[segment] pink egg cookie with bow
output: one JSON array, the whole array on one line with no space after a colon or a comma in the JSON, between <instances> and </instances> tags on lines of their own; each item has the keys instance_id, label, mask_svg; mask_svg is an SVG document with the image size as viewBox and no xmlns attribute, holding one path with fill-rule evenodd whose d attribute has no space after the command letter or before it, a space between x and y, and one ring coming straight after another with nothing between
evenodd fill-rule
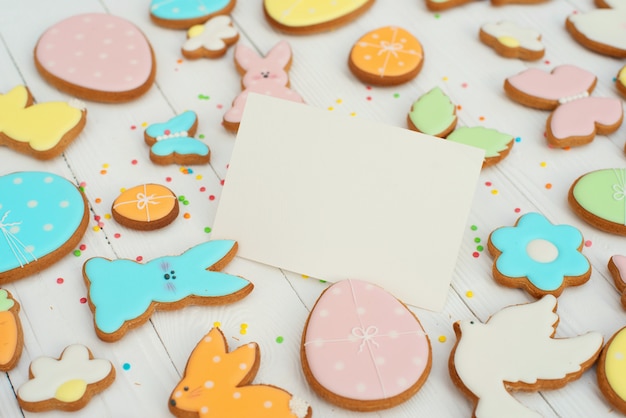
<instances>
[{"instance_id":1,"label":"pink egg cookie with bow","mask_svg":"<svg viewBox=\"0 0 626 418\"><path fill-rule=\"evenodd\" d=\"M54 25L44 32L37 42L34 55L36 67L42 77L49 83L58 89L74 96L93 101L112 103L128 101L136 98L148 91L155 79L156 65L152 47L144 35L135 25L120 17L102 13L93 13L72 16Z\"/></svg>"},{"instance_id":2,"label":"pink egg cookie with bow","mask_svg":"<svg viewBox=\"0 0 626 418\"><path fill-rule=\"evenodd\" d=\"M302 339L301 356L304 373L309 384L322 398L341 407L357 411L374 411L393 407L407 400L421 388L429 374L432 362L430 341L417 318L405 305L383 289L367 282L356 280L345 280L336 283L325 290L316 303L307 321Z\"/></svg>"}]
</instances>

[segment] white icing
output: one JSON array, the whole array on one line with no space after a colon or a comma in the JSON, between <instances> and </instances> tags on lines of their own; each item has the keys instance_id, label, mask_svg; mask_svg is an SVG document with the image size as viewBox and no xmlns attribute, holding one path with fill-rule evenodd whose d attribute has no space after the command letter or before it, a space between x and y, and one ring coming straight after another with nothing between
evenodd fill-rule
<instances>
[{"instance_id":1,"label":"white icing","mask_svg":"<svg viewBox=\"0 0 626 418\"><path fill-rule=\"evenodd\" d=\"M535 261L541 263L548 263L552 262L558 258L559 252L556 246L552 242L542 239L536 239L529 242L526 248L526 251L529 257Z\"/></svg>"},{"instance_id":2,"label":"white icing","mask_svg":"<svg viewBox=\"0 0 626 418\"><path fill-rule=\"evenodd\" d=\"M101 359L89 359L88 349L82 345L71 345L65 349L60 360L48 357L40 357L31 363L30 369L34 377L21 386L18 390L18 396L23 400L29 402L39 402L53 399L58 388L63 384L73 380L82 380L88 384L92 384L100 381L107 377L113 368L109 361Z\"/></svg>"},{"instance_id":3,"label":"white icing","mask_svg":"<svg viewBox=\"0 0 626 418\"><path fill-rule=\"evenodd\" d=\"M593 41L620 49L626 50L626 8L618 9L597 9L589 12L570 15L568 18L575 26L577 30Z\"/></svg>"},{"instance_id":4,"label":"white icing","mask_svg":"<svg viewBox=\"0 0 626 418\"><path fill-rule=\"evenodd\" d=\"M544 47L540 40L541 34L535 30L523 28L512 22L504 21L502 22L484 24L481 29L486 33L496 38L505 37L510 37L517 40L522 48L533 51L543 51Z\"/></svg>"},{"instance_id":5,"label":"white icing","mask_svg":"<svg viewBox=\"0 0 626 418\"><path fill-rule=\"evenodd\" d=\"M186 51L193 51L202 48L212 51L219 51L225 48L226 44L223 39L231 39L238 36L238 31L230 24L232 23L230 17L225 15L221 15L213 18L205 23L203 31L195 36L189 38L184 44L182 48Z\"/></svg>"},{"instance_id":6,"label":"white icing","mask_svg":"<svg viewBox=\"0 0 626 418\"><path fill-rule=\"evenodd\" d=\"M563 97L558 99L559 104L563 104L584 98L589 97L589 92L587 91L583 91L583 92L569 96Z\"/></svg>"},{"instance_id":7,"label":"white icing","mask_svg":"<svg viewBox=\"0 0 626 418\"><path fill-rule=\"evenodd\" d=\"M495 314L484 324L472 321L460 321L461 336L454 354L454 367L458 376L466 388L478 398L475 416L479 418L526 417L540 417L540 415L517 402L507 391L503 382L536 384L537 380L562 380L567 374L579 372L582 364L595 357L603 344L603 336L599 333L593 332L571 338L553 339L554 327L559 318L553 311L556 306L556 298L550 294L535 302L507 307Z\"/></svg>"}]
</instances>

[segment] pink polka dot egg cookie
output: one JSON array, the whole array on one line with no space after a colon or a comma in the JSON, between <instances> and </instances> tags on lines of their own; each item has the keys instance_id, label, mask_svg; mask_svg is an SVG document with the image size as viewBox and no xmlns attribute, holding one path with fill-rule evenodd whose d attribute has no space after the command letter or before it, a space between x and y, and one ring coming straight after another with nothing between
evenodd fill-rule
<instances>
[{"instance_id":1,"label":"pink polka dot egg cookie","mask_svg":"<svg viewBox=\"0 0 626 418\"><path fill-rule=\"evenodd\" d=\"M137 27L123 18L103 13L93 13L73 16L61 21L45 31L38 41L34 52L36 68L44 79L58 89L74 96L93 101L112 103L132 100L147 92L154 82L156 67L155 59L150 43Z\"/></svg>"}]
</instances>

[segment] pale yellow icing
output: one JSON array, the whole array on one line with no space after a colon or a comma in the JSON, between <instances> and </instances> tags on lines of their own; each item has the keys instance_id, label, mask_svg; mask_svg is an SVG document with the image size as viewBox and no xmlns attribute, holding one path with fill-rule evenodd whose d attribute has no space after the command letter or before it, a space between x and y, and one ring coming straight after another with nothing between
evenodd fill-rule
<instances>
[{"instance_id":1,"label":"pale yellow icing","mask_svg":"<svg viewBox=\"0 0 626 418\"><path fill-rule=\"evenodd\" d=\"M618 77L619 81L622 85L626 86L626 66L620 70Z\"/></svg>"},{"instance_id":2,"label":"pale yellow icing","mask_svg":"<svg viewBox=\"0 0 626 418\"><path fill-rule=\"evenodd\" d=\"M605 371L608 383L613 390L621 399L626 401L626 328L618 332L613 339L607 351L605 363Z\"/></svg>"},{"instance_id":3,"label":"pale yellow icing","mask_svg":"<svg viewBox=\"0 0 626 418\"><path fill-rule=\"evenodd\" d=\"M84 380L79 379L75 379L66 382L59 386L55 393L55 398L63 402L69 403L78 401L86 392L87 384Z\"/></svg>"},{"instance_id":4,"label":"pale yellow icing","mask_svg":"<svg viewBox=\"0 0 626 418\"><path fill-rule=\"evenodd\" d=\"M28 143L35 151L44 151L54 148L69 131L79 124L82 118L82 111L64 102L45 102L26 107L28 100L28 90L23 86L18 86L0 97L0 132L15 141Z\"/></svg>"},{"instance_id":5,"label":"pale yellow icing","mask_svg":"<svg viewBox=\"0 0 626 418\"><path fill-rule=\"evenodd\" d=\"M323 23L337 19L356 11L367 4L370 0L293 0L289 1L281 0L264 0L265 10L272 19L284 25L294 27L303 27Z\"/></svg>"},{"instance_id":6,"label":"pale yellow icing","mask_svg":"<svg viewBox=\"0 0 626 418\"><path fill-rule=\"evenodd\" d=\"M502 36L498 38L497 37L498 42L507 47L514 48L518 47L520 46L520 42L515 38L510 36Z\"/></svg>"}]
</instances>

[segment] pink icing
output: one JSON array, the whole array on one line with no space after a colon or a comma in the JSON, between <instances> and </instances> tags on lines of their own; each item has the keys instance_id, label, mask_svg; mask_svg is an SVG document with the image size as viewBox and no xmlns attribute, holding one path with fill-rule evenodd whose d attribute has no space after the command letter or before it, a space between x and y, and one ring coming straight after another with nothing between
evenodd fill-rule
<instances>
[{"instance_id":1,"label":"pink icing","mask_svg":"<svg viewBox=\"0 0 626 418\"><path fill-rule=\"evenodd\" d=\"M588 91L590 87L594 84L596 77L591 73L578 67L571 65L562 65L557 67L550 73L533 68L528 69L507 79L510 84L518 90L529 95L539 98L558 101L560 99L572 97Z\"/></svg>"},{"instance_id":2,"label":"pink icing","mask_svg":"<svg viewBox=\"0 0 626 418\"><path fill-rule=\"evenodd\" d=\"M308 364L315 379L328 390L343 397L358 400L377 400L389 398L404 392L416 383L425 372L430 357L430 345L420 324L406 307L384 290L366 282L355 280L344 280L333 285L321 296L312 312L308 323L304 345Z\"/></svg>"},{"instance_id":3,"label":"pink icing","mask_svg":"<svg viewBox=\"0 0 626 418\"><path fill-rule=\"evenodd\" d=\"M626 256L618 255L613 255L612 260L619 273L619 279L624 283L626 283L624 279L626 278Z\"/></svg>"},{"instance_id":4,"label":"pink icing","mask_svg":"<svg viewBox=\"0 0 626 418\"><path fill-rule=\"evenodd\" d=\"M613 98L605 98L588 97L565 103L559 106L552 114L550 126L553 136L557 139L564 139L577 136L588 136L594 133L596 123L607 126L616 125L621 119L623 114L621 101Z\"/></svg>"},{"instance_id":5,"label":"pink icing","mask_svg":"<svg viewBox=\"0 0 626 418\"><path fill-rule=\"evenodd\" d=\"M121 18L107 14L94 13L74 16L66 19L49 28L39 39L35 54L37 60L45 70L58 78L75 85L94 90L108 92L125 92L139 88L150 78L153 62L150 45L139 29L131 23Z\"/></svg>"}]
</instances>

